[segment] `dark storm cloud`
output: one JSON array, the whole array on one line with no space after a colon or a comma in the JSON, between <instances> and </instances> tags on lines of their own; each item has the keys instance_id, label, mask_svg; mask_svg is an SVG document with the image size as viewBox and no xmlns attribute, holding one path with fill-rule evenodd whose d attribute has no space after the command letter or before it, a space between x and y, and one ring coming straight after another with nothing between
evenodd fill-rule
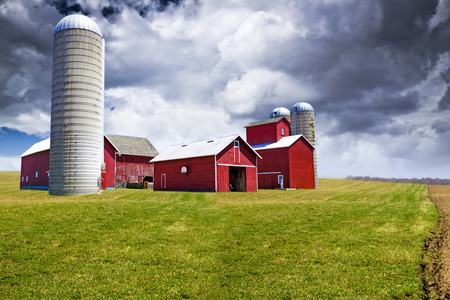
<instances>
[{"instance_id":1,"label":"dark storm cloud","mask_svg":"<svg viewBox=\"0 0 450 300\"><path fill-rule=\"evenodd\" d=\"M48 5L55 7L59 12L61 14L66 16L75 13L81 13L85 15L89 15L90 14L88 10L84 8L75 0L47 0Z\"/></svg>"},{"instance_id":2,"label":"dark storm cloud","mask_svg":"<svg viewBox=\"0 0 450 300\"><path fill-rule=\"evenodd\" d=\"M367 131L375 134L380 131L380 124L392 123L393 117L407 114L418 110L422 100L413 87L426 79L430 71L437 63L439 55L450 49L450 28L448 18L441 22L431 30L429 24L436 12L439 1L405 0L384 0L343 4L317 5L307 17L310 24L326 19L325 28L328 34L311 34L303 39L291 42L288 49L281 49L287 60L276 60L271 57L265 62L275 69L287 71L296 77L316 87L320 92L315 98L298 100L309 101L321 112L327 113L337 121L336 126L331 132L338 133ZM439 104L440 109L450 109L450 93L448 90ZM444 80L450 80L449 70L441 74ZM358 15L367 20L358 19ZM355 9L359 14L354 14Z\"/></svg>"},{"instance_id":3,"label":"dark storm cloud","mask_svg":"<svg viewBox=\"0 0 450 300\"><path fill-rule=\"evenodd\" d=\"M450 110L450 86L447 86L447 88L444 95L441 99L438 104L438 111L449 110Z\"/></svg>"},{"instance_id":4,"label":"dark storm cloud","mask_svg":"<svg viewBox=\"0 0 450 300\"><path fill-rule=\"evenodd\" d=\"M12 116L22 111L18 107L28 105L42 107L49 107L44 101L49 95L47 87L50 87L51 81L50 76L42 76L42 74L51 74L52 37L53 25L49 23L53 20L53 16L47 15L48 18L40 19L36 16L32 15L28 20L21 20L16 16L4 17L0 17L0 35L1 39L0 46L0 117L7 115Z\"/></svg>"},{"instance_id":5,"label":"dark storm cloud","mask_svg":"<svg viewBox=\"0 0 450 300\"><path fill-rule=\"evenodd\" d=\"M432 125L432 129L434 129L436 133L440 135L445 133L450 132L450 124L448 121L444 120L436 120Z\"/></svg>"},{"instance_id":6,"label":"dark storm cloud","mask_svg":"<svg viewBox=\"0 0 450 300\"><path fill-rule=\"evenodd\" d=\"M138 0L109 0L110 5L99 8L91 7L89 10L87 7L83 7L77 0L46 0L48 5L56 8L61 15L69 15L75 13L81 13L85 15L90 15L92 9L99 9L102 15L111 22L115 22L115 16L122 13L124 6L132 8L138 12L141 17L146 17L150 11L156 11L163 12L171 5L177 6L184 0L152 0L148 5L148 1Z\"/></svg>"}]
</instances>

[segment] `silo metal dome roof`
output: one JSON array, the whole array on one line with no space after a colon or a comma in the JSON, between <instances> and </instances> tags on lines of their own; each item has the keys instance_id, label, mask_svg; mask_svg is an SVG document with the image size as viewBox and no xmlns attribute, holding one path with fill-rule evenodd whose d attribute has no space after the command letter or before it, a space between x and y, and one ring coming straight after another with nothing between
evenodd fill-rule
<instances>
[{"instance_id":1,"label":"silo metal dome roof","mask_svg":"<svg viewBox=\"0 0 450 300\"><path fill-rule=\"evenodd\" d=\"M291 109L291 112L296 111L314 111L313 107L308 103L304 102L299 102L295 104L294 105Z\"/></svg>"},{"instance_id":2,"label":"silo metal dome roof","mask_svg":"<svg viewBox=\"0 0 450 300\"><path fill-rule=\"evenodd\" d=\"M96 23L91 19L90 18L83 15L75 14L74 15L70 15L65 17L56 25L54 33L55 34L59 31L67 29L83 29L87 30L92 31L98 34L102 37L102 34L100 29Z\"/></svg>"},{"instance_id":3,"label":"silo metal dome roof","mask_svg":"<svg viewBox=\"0 0 450 300\"><path fill-rule=\"evenodd\" d=\"M270 114L270 118L281 116L289 116L290 114L290 110L284 107L278 107L274 109L273 109L271 113Z\"/></svg>"}]
</instances>

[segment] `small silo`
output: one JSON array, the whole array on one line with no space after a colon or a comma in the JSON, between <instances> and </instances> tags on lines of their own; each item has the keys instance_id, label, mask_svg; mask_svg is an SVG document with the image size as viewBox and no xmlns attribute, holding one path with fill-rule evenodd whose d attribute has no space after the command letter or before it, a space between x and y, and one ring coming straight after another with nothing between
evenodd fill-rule
<instances>
[{"instance_id":1,"label":"small silo","mask_svg":"<svg viewBox=\"0 0 450 300\"><path fill-rule=\"evenodd\" d=\"M104 40L99 27L94 21L84 15L71 15L62 19L57 25L54 32L51 124L49 191L51 195L75 195L93 193L99 193L101 189L101 168L103 161L103 126L104 96Z\"/></svg>"},{"instance_id":2,"label":"small silo","mask_svg":"<svg viewBox=\"0 0 450 300\"><path fill-rule=\"evenodd\" d=\"M290 109L291 133L292 135L296 135L301 134L306 137L311 144L315 147L316 145L315 141L314 120L314 110L312 106L308 103L304 102L298 102ZM316 149L314 152L314 162L315 184L315 188L318 188L317 160Z\"/></svg>"},{"instance_id":3,"label":"small silo","mask_svg":"<svg viewBox=\"0 0 450 300\"><path fill-rule=\"evenodd\" d=\"M290 121L290 113L289 109L288 109L284 107L278 107L274 109L273 109L271 113L270 114L270 119L273 119L278 117L282 117L282 116L286 118L286 119Z\"/></svg>"}]
</instances>

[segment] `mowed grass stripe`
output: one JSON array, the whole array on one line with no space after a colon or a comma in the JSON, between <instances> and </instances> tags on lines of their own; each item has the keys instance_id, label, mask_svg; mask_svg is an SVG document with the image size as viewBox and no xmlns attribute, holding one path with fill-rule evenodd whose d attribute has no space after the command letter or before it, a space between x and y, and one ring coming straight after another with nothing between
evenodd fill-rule
<instances>
[{"instance_id":1,"label":"mowed grass stripe","mask_svg":"<svg viewBox=\"0 0 450 300\"><path fill-rule=\"evenodd\" d=\"M421 261L423 241L435 227L438 216L434 206L427 199L426 185L420 185L321 179L319 190L278 191L264 190L254 193L199 193L155 192L147 190L127 190L105 191L100 195L89 195L66 197L50 197L46 191L19 191L19 172L0 172L2 176L0 200L0 297L6 299L35 298L58 299L92 299L121 298L148 299L362 299L422 299Z\"/></svg>"}]
</instances>

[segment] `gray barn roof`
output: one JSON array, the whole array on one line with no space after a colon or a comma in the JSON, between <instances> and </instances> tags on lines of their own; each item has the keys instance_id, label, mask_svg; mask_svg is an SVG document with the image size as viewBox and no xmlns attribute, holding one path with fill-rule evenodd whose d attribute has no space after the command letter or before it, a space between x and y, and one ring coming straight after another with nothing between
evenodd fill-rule
<instances>
[{"instance_id":1,"label":"gray barn roof","mask_svg":"<svg viewBox=\"0 0 450 300\"><path fill-rule=\"evenodd\" d=\"M276 123L280 121L283 117L290 125L289 119L288 121L284 116L280 116L272 119L269 119L261 121L254 122L250 123L249 124L244 127L251 127L265 124Z\"/></svg>"},{"instance_id":2,"label":"gray barn roof","mask_svg":"<svg viewBox=\"0 0 450 300\"><path fill-rule=\"evenodd\" d=\"M147 138L132 137L107 134L106 137L116 149L118 153L125 155L147 156L152 157L156 157L159 153Z\"/></svg>"}]
</instances>

